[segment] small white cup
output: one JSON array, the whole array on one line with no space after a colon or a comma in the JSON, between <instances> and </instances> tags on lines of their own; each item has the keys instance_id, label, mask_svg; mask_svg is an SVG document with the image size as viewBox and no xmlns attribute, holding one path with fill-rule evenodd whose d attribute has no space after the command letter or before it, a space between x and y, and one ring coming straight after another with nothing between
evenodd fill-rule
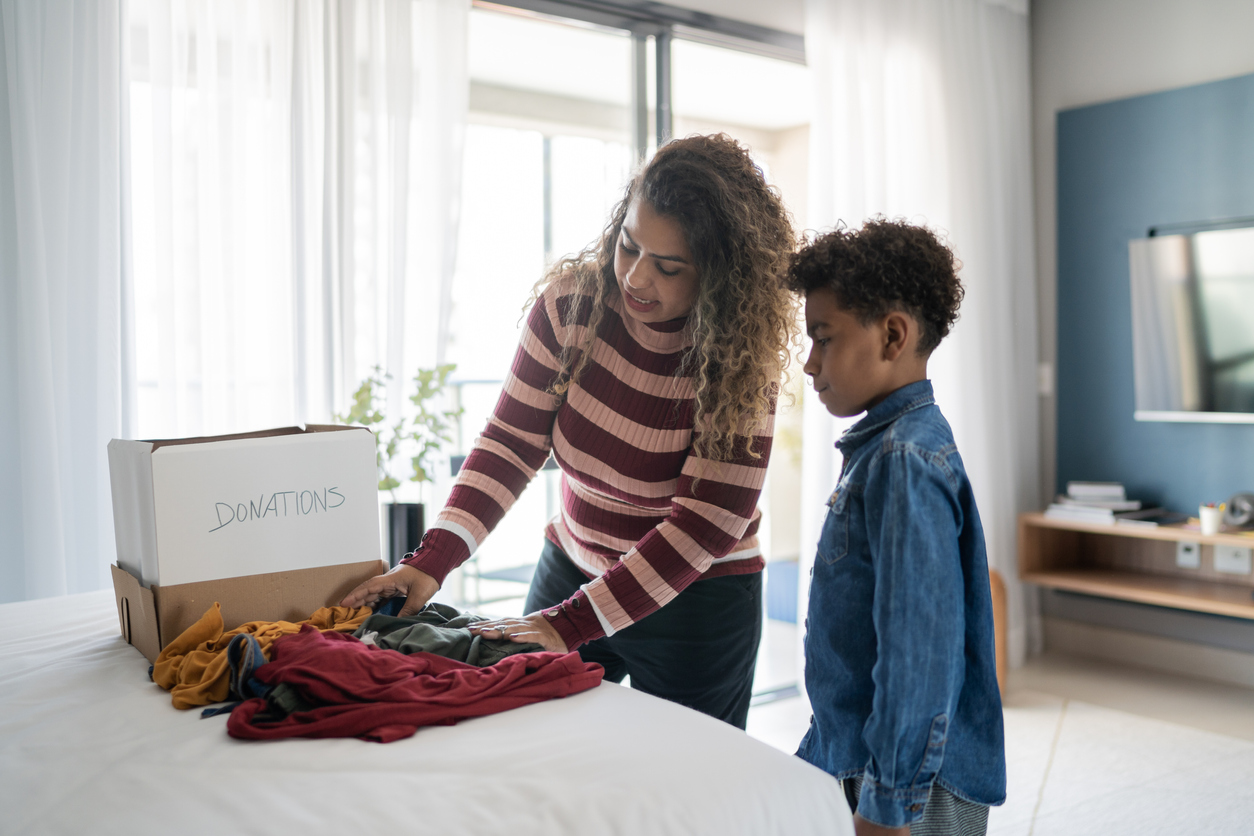
<instances>
[{"instance_id":1,"label":"small white cup","mask_svg":"<svg viewBox=\"0 0 1254 836\"><path fill-rule=\"evenodd\" d=\"M1223 515L1223 508L1216 506L1211 506L1203 505L1199 507L1199 517L1201 533L1204 535L1214 535L1219 533L1221 523Z\"/></svg>"}]
</instances>

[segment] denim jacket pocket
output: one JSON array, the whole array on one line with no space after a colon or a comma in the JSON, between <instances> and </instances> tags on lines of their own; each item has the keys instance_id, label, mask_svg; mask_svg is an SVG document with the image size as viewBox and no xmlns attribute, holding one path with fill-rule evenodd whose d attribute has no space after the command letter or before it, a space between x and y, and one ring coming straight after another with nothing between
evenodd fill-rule
<instances>
[{"instance_id":1,"label":"denim jacket pocket","mask_svg":"<svg viewBox=\"0 0 1254 836\"><path fill-rule=\"evenodd\" d=\"M826 564L832 564L838 561L848 553L848 486L837 487L829 503L829 510L825 518L818 548L818 555Z\"/></svg>"}]
</instances>

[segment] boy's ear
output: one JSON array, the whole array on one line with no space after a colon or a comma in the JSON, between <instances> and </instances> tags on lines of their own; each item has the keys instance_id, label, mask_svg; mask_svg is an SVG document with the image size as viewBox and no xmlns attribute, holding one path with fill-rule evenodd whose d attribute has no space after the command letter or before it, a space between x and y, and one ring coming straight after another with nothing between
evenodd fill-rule
<instances>
[{"instance_id":1,"label":"boy's ear","mask_svg":"<svg viewBox=\"0 0 1254 836\"><path fill-rule=\"evenodd\" d=\"M887 314L882 322L882 331L884 338L883 359L888 362L894 362L905 350L913 331L917 327L911 318L902 312L898 311L892 311Z\"/></svg>"}]
</instances>

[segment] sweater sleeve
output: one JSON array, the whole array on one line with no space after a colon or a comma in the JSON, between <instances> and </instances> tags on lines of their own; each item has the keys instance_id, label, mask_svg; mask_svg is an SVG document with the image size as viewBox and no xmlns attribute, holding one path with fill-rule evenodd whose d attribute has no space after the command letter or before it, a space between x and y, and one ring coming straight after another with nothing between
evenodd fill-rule
<instances>
[{"instance_id":1,"label":"sweater sleeve","mask_svg":"<svg viewBox=\"0 0 1254 836\"><path fill-rule=\"evenodd\" d=\"M563 604L544 612L570 649L618 631L657 611L712 567L714 561L733 554L737 546L756 531L756 510L766 473L773 436L774 397L768 419L753 435L737 434L732 455L728 461L713 461L690 450L683 464L669 516L640 539L611 569L588 583Z\"/></svg>"},{"instance_id":2,"label":"sweater sleeve","mask_svg":"<svg viewBox=\"0 0 1254 836\"><path fill-rule=\"evenodd\" d=\"M548 286L532 307L512 364L491 417L462 466L445 506L423 537L419 548L400 562L426 572L442 584L449 573L467 559L479 547L543 465L551 451L553 422L562 398L552 393L562 347L578 337L578 327L563 326L564 314L574 297L560 295L557 285Z\"/></svg>"}]
</instances>

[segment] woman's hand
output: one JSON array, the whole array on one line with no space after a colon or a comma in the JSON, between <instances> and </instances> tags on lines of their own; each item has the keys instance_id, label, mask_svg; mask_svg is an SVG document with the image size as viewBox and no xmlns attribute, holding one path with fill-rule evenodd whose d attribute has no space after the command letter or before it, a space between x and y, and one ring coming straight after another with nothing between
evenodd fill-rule
<instances>
[{"instance_id":1,"label":"woman's hand","mask_svg":"<svg viewBox=\"0 0 1254 836\"><path fill-rule=\"evenodd\" d=\"M365 581L343 598L340 605L353 608L374 604L381 600L401 595L408 598L399 614L401 618L418 613L441 587L433 577L411 566L400 564L388 572Z\"/></svg>"},{"instance_id":2,"label":"woman's hand","mask_svg":"<svg viewBox=\"0 0 1254 836\"><path fill-rule=\"evenodd\" d=\"M547 651L565 653L569 650L560 635L540 612L517 618L506 618L472 624L468 627L472 633L491 639L508 639L517 643L535 642L541 645Z\"/></svg>"}]
</instances>

